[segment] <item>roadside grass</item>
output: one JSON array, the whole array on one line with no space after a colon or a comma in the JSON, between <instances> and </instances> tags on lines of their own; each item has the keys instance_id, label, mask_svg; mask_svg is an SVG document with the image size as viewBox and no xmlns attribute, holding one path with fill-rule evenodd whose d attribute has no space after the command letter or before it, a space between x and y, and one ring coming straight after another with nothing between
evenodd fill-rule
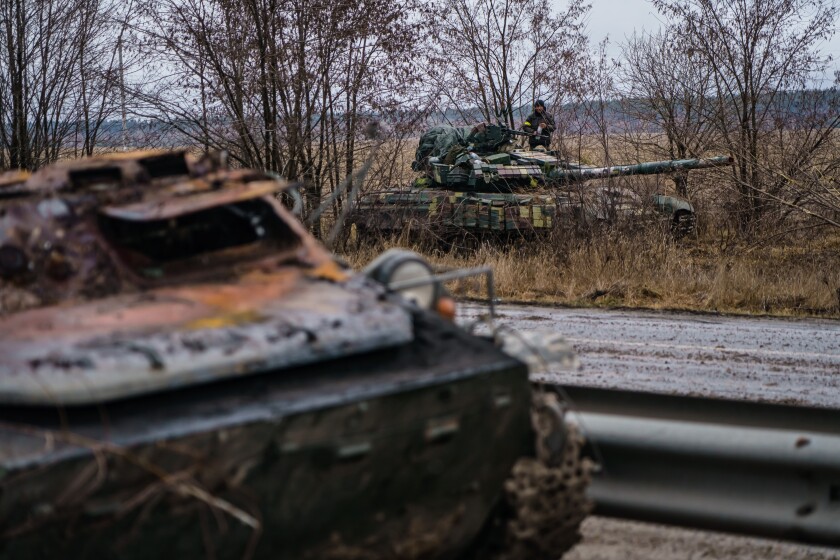
<instances>
[{"instance_id":1,"label":"roadside grass","mask_svg":"<svg viewBox=\"0 0 840 560\"><path fill-rule=\"evenodd\" d=\"M474 249L442 251L408 239L383 239L371 243L349 244L342 255L355 268L361 268L383 249L393 246L407 247L421 253L437 268L450 268L488 265L493 267L497 297L509 302L530 302L585 307L626 307L783 316L816 316L840 318L840 235L830 232L817 239L788 239L771 246L729 245L722 249L713 239L691 238L676 241L654 226L638 230L604 229L583 235L571 234L501 246L485 243ZM460 297L479 297L484 294L478 282L449 287Z\"/></svg>"}]
</instances>

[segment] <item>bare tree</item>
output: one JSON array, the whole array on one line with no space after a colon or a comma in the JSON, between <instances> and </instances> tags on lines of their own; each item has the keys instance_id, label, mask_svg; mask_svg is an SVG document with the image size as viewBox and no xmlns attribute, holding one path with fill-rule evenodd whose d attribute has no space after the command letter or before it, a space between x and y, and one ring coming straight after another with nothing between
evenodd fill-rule
<instances>
[{"instance_id":1,"label":"bare tree","mask_svg":"<svg viewBox=\"0 0 840 560\"><path fill-rule=\"evenodd\" d=\"M789 128L776 126L781 122L791 123L791 103L798 92L804 92L812 79L824 71L828 59L816 50L820 43L833 34L839 8L833 0L653 0L654 6L677 25L688 46L711 69L715 92L717 127L725 145L736 159L732 178L739 195L737 219L742 232L753 230L769 208L786 201L784 192L791 188L789 159L770 147ZM835 122L815 114L811 118L798 120L796 133L784 135L785 151L796 154L801 165L826 146L826 138L833 134Z\"/></svg>"},{"instance_id":2,"label":"bare tree","mask_svg":"<svg viewBox=\"0 0 840 560\"><path fill-rule=\"evenodd\" d=\"M465 111L477 107L483 119L491 122L499 120L512 127L517 126L515 112L523 107L528 110L535 99L541 96L556 106L568 99L569 93L578 91L586 54L587 40L583 33L584 19L591 6L583 0L570 0L564 11L556 12L548 0L441 0L438 6L439 16L434 23L436 58L430 69L431 80L437 84L447 107L455 107L466 121L475 119Z\"/></svg>"},{"instance_id":3,"label":"bare tree","mask_svg":"<svg viewBox=\"0 0 840 560\"><path fill-rule=\"evenodd\" d=\"M714 96L712 70L705 60L698 56L680 34L668 28L650 36L635 34L622 46L623 57L622 74L624 112L631 117L636 145L645 152L669 159L682 159L701 156L709 148L715 137ZM673 177L677 193L683 196L688 196L687 173L677 173ZM665 139L665 143L661 143L661 134Z\"/></svg>"},{"instance_id":4,"label":"bare tree","mask_svg":"<svg viewBox=\"0 0 840 560\"><path fill-rule=\"evenodd\" d=\"M840 97L836 88L788 91L777 95L768 111L772 124L772 133L762 139L757 165L762 175L762 184L750 186L753 195L763 203L765 223L777 232L786 231L785 225L792 216L798 218L788 229L830 224L840 228L840 193L837 172L840 168L840 137L837 132L840 122Z\"/></svg>"},{"instance_id":5,"label":"bare tree","mask_svg":"<svg viewBox=\"0 0 840 560\"><path fill-rule=\"evenodd\" d=\"M608 38L598 44L596 50L586 64L584 85L580 98L579 106L583 115L583 126L580 132L594 135L603 153L604 165L613 165L611 150L611 137L614 132L613 127L617 105L615 101L618 95L614 78L617 73L617 62L607 57Z\"/></svg>"},{"instance_id":6,"label":"bare tree","mask_svg":"<svg viewBox=\"0 0 840 560\"><path fill-rule=\"evenodd\" d=\"M142 92L146 115L167 124L188 139L212 148L226 149L234 160L248 166L271 170L307 184L307 210L312 209L355 168L359 157L371 147L358 142L370 114L387 119L401 100L409 97L416 78L412 70L412 52L423 31L412 19L419 7L409 3L396 4L383 0L342 0L325 4L317 0L146 0L143 13L150 52L169 73L169 77Z\"/></svg>"},{"instance_id":7,"label":"bare tree","mask_svg":"<svg viewBox=\"0 0 840 560\"><path fill-rule=\"evenodd\" d=\"M89 153L95 141L96 129L105 120L109 103L108 72L103 66L103 53L109 50L106 46L113 3L103 0L55 0L48 2L33 0L9 0L0 4L0 167L17 167L33 169L58 158L83 121L86 148Z\"/></svg>"},{"instance_id":8,"label":"bare tree","mask_svg":"<svg viewBox=\"0 0 840 560\"><path fill-rule=\"evenodd\" d=\"M130 18L134 1L130 0L126 6L107 0L78 0L81 20L80 27L82 31L77 38L79 51L75 86L73 90L73 102L76 112L72 143L75 155L92 155L97 147L115 146L118 138L115 127L106 125L119 114L125 99L120 97L124 69L121 58L122 46L129 33Z\"/></svg>"}]
</instances>

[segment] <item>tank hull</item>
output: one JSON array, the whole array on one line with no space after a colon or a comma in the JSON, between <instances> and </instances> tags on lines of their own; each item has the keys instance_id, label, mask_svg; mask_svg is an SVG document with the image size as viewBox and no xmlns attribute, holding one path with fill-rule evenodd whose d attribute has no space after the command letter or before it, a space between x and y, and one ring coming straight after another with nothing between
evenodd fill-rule
<instances>
[{"instance_id":1,"label":"tank hull","mask_svg":"<svg viewBox=\"0 0 840 560\"><path fill-rule=\"evenodd\" d=\"M403 346L335 361L89 407L3 407L0 423L0 559L63 557L71 549L75 558L147 558L159 555L183 558L253 558L452 557L465 549L487 519L517 458L534 454L529 412L531 400L526 367L485 342L431 317L415 316L416 340Z\"/></svg>"}]
</instances>

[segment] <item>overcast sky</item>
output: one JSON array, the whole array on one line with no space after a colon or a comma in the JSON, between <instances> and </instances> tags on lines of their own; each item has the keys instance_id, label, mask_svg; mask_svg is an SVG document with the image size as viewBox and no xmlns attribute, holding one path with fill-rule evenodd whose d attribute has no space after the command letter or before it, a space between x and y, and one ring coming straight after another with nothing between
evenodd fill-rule
<instances>
[{"instance_id":1,"label":"overcast sky","mask_svg":"<svg viewBox=\"0 0 840 560\"><path fill-rule=\"evenodd\" d=\"M638 31L642 30L655 32L662 24L662 17L656 11L649 0L591 0L592 6L588 19L588 31L590 43L593 48L608 35L610 42L608 49L608 55L617 59L620 55L619 44L624 43L626 37L632 35L634 29ZM831 54L835 60L832 65L835 69L840 67L840 28L838 28L838 34L820 49L826 54ZM554 0L556 6L566 6L566 0Z\"/></svg>"},{"instance_id":2,"label":"overcast sky","mask_svg":"<svg viewBox=\"0 0 840 560\"><path fill-rule=\"evenodd\" d=\"M654 31L660 28L660 17L655 11L648 0L592 0L592 7L588 19L588 27L591 43L595 46L608 35L611 43L609 51L611 55L618 56L619 52L617 45L623 41L636 30ZM566 3L561 0L558 4L562 5Z\"/></svg>"}]
</instances>

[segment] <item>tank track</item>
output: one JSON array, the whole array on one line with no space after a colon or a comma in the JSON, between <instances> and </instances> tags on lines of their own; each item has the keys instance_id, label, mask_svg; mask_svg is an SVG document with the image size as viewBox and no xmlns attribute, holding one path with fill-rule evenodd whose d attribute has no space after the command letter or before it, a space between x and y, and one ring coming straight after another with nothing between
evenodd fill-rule
<instances>
[{"instance_id":1,"label":"tank track","mask_svg":"<svg viewBox=\"0 0 840 560\"><path fill-rule=\"evenodd\" d=\"M532 421L536 434L536 457L521 458L514 466L511 475L505 484L503 501L495 517L482 532L476 545L466 557L471 559L516 560L526 558L530 560L556 560L581 540L580 525L593 509L593 502L585 495L596 464L591 459L580 456L585 440L578 426L567 421L565 408L556 394L539 390L535 391Z\"/></svg>"}]
</instances>

